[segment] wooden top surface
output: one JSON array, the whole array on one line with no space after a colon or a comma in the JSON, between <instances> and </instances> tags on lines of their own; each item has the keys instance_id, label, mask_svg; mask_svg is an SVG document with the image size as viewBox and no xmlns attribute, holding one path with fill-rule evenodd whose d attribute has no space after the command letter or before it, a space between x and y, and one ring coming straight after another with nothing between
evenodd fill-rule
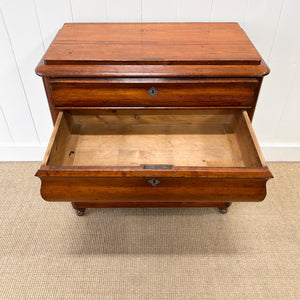
<instances>
[{"instance_id":1,"label":"wooden top surface","mask_svg":"<svg viewBox=\"0 0 300 300\"><path fill-rule=\"evenodd\" d=\"M131 64L135 65L152 64L162 65L166 64L225 65L258 65L261 61L261 57L244 32L237 23L66 23L59 32L43 58L45 64L118 64Z\"/></svg>"}]
</instances>

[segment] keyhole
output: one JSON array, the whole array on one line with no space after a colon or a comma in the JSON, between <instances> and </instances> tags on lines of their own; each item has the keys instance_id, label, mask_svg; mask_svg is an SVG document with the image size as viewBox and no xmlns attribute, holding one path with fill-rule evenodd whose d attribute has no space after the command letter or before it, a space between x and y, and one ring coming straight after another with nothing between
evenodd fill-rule
<instances>
[{"instance_id":1,"label":"keyhole","mask_svg":"<svg viewBox=\"0 0 300 300\"><path fill-rule=\"evenodd\" d=\"M148 90L149 95L152 97L156 96L159 92L158 93L158 89L157 91L153 86L150 90Z\"/></svg>"},{"instance_id":2,"label":"keyhole","mask_svg":"<svg viewBox=\"0 0 300 300\"><path fill-rule=\"evenodd\" d=\"M148 182L152 184L153 188L154 187L161 182L155 178L152 179L148 181Z\"/></svg>"}]
</instances>

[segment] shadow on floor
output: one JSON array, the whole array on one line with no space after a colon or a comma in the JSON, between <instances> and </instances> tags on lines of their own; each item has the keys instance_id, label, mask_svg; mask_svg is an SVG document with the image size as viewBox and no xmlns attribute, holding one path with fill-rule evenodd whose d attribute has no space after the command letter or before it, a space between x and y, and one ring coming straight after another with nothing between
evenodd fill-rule
<instances>
[{"instance_id":1,"label":"shadow on floor","mask_svg":"<svg viewBox=\"0 0 300 300\"><path fill-rule=\"evenodd\" d=\"M227 215L221 215L216 208L108 208L104 209L87 209L84 217L77 217L76 224L69 224L69 229L72 235L73 245L70 251L74 254L162 254L168 255L185 254L197 254L201 253L218 254L231 253L236 251L235 243L235 239L231 234L230 210ZM76 230L72 230L71 226L78 226Z\"/></svg>"}]
</instances>

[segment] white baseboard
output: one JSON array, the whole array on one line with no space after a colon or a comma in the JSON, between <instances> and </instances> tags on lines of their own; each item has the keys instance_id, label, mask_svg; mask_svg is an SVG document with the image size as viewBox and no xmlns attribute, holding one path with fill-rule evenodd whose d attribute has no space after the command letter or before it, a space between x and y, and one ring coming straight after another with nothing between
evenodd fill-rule
<instances>
[{"instance_id":1,"label":"white baseboard","mask_svg":"<svg viewBox=\"0 0 300 300\"><path fill-rule=\"evenodd\" d=\"M300 161L300 144L290 144L292 145L284 144L272 144L266 145L268 144L262 144L261 147L266 161Z\"/></svg>"},{"instance_id":2,"label":"white baseboard","mask_svg":"<svg viewBox=\"0 0 300 300\"><path fill-rule=\"evenodd\" d=\"M47 146L0 146L0 161L42 161L43 157ZM267 161L300 161L300 145L273 144L268 145L261 145L262 150Z\"/></svg>"},{"instance_id":3,"label":"white baseboard","mask_svg":"<svg viewBox=\"0 0 300 300\"><path fill-rule=\"evenodd\" d=\"M0 146L0 161L42 161L44 154L45 154L46 146L37 145L37 146L19 146L14 145L16 146Z\"/></svg>"}]
</instances>

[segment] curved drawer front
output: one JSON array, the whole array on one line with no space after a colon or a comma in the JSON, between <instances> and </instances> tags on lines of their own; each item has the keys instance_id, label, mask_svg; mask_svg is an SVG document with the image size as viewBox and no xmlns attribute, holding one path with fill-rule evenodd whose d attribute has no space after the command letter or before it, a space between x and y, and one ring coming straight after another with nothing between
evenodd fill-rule
<instances>
[{"instance_id":1,"label":"curved drawer front","mask_svg":"<svg viewBox=\"0 0 300 300\"><path fill-rule=\"evenodd\" d=\"M213 201L222 202L227 201L231 202L238 201L262 201L266 195L266 180L262 179L258 180L250 179L215 179L193 178L181 178L159 177L155 178L159 182L155 187L149 182L154 178L150 177L137 177L133 178L115 177L67 177L52 176L42 178L41 196L48 201L76 201L81 202L96 201L100 203L112 201L129 202L154 202L158 201L169 202L198 202Z\"/></svg>"},{"instance_id":2,"label":"curved drawer front","mask_svg":"<svg viewBox=\"0 0 300 300\"><path fill-rule=\"evenodd\" d=\"M104 80L73 80L71 81L60 79L50 81L51 89L51 96L55 106L60 107L163 107L171 107L224 106L250 106L254 105L258 80L254 79L215 79L193 80L169 80L165 83L161 81L153 81L138 80L140 81L127 80L126 82L119 80L115 82L108 82Z\"/></svg>"}]
</instances>

